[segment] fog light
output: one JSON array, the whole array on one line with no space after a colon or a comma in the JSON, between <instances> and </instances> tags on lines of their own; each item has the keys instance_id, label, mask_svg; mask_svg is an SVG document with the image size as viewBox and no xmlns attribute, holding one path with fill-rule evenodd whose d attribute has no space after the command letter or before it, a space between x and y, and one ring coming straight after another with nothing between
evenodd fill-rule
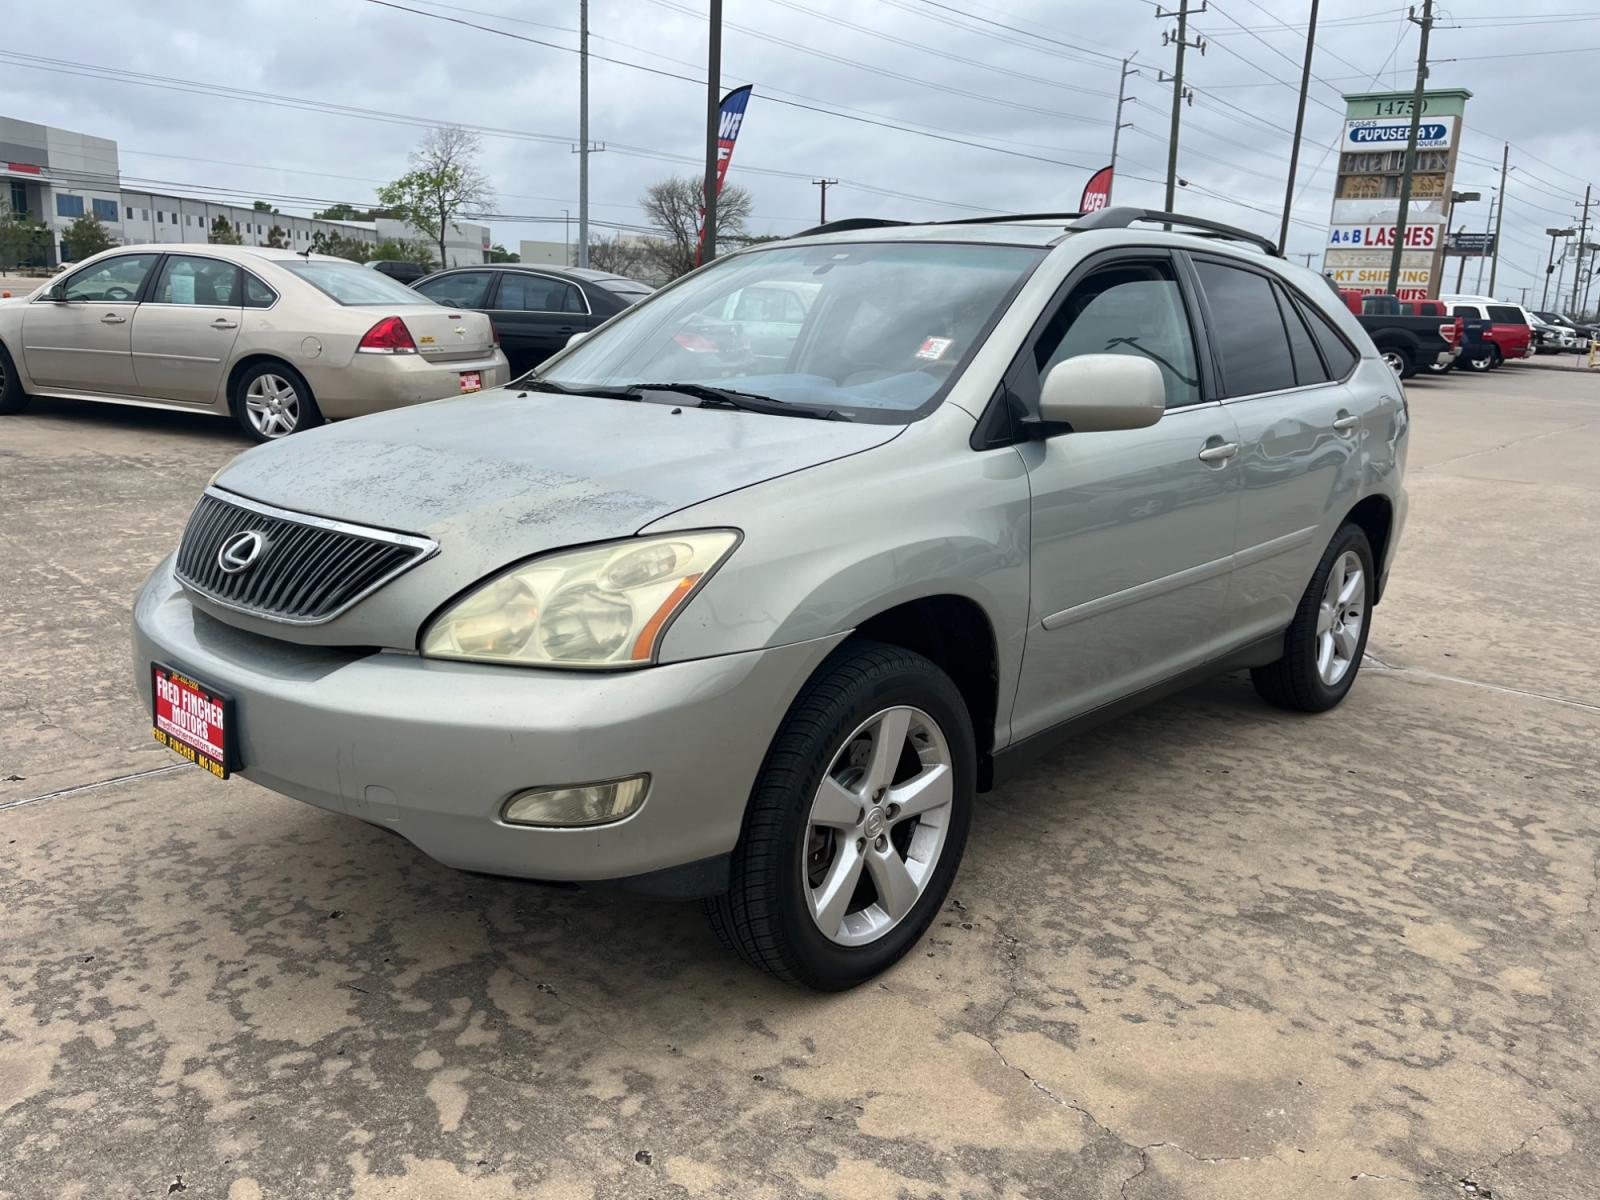
<instances>
[{"instance_id":1,"label":"fog light","mask_svg":"<svg viewBox=\"0 0 1600 1200\"><path fill-rule=\"evenodd\" d=\"M637 811L644 799L649 783L649 775L639 775L609 782L565 787L534 789L515 794L506 804L503 818L506 823L543 826L587 826L618 821Z\"/></svg>"}]
</instances>

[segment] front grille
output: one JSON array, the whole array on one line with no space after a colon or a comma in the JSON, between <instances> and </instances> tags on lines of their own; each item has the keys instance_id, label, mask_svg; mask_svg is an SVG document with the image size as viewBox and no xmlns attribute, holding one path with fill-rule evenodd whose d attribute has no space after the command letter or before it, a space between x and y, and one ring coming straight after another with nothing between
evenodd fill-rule
<instances>
[{"instance_id":1,"label":"front grille","mask_svg":"<svg viewBox=\"0 0 1600 1200\"><path fill-rule=\"evenodd\" d=\"M179 548L175 574L182 584L216 603L249 614L286 623L310 625L331 621L367 595L438 551L432 540L286 511L209 487L190 517ZM232 572L223 569L220 552L242 534L260 534L261 546L248 566Z\"/></svg>"}]
</instances>

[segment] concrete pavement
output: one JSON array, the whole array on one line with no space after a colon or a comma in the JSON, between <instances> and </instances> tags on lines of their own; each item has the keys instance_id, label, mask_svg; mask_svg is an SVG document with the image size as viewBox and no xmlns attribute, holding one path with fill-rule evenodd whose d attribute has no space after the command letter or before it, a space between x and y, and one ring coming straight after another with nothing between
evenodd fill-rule
<instances>
[{"instance_id":1,"label":"concrete pavement","mask_svg":"<svg viewBox=\"0 0 1600 1200\"><path fill-rule=\"evenodd\" d=\"M1510 367L1490 376L1413 383L1412 516L1356 689L1337 713L1300 719L1263 707L1242 676L1224 679L1090 734L981 803L953 897L924 945L878 983L824 998L772 984L723 955L693 908L473 879L435 865L398 839L236 781L220 784L155 746L132 696L125 621L135 587L172 545L199 488L242 444L224 421L61 403L0 421L0 1197L418 1197L1305 1197L1580 1199L1600 1194L1600 907L1600 657L1600 377Z\"/></svg>"}]
</instances>

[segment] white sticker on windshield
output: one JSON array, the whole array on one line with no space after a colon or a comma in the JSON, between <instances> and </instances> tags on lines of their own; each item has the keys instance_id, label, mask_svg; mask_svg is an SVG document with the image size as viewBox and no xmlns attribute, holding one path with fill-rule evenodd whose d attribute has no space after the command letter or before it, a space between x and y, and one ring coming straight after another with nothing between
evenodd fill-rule
<instances>
[{"instance_id":1,"label":"white sticker on windshield","mask_svg":"<svg viewBox=\"0 0 1600 1200\"><path fill-rule=\"evenodd\" d=\"M187 275L174 273L169 275L169 286L170 292L169 303L180 304L195 304L195 280L192 274Z\"/></svg>"},{"instance_id":2,"label":"white sticker on windshield","mask_svg":"<svg viewBox=\"0 0 1600 1200\"><path fill-rule=\"evenodd\" d=\"M929 337L924 340L915 357L922 360L935 361L941 359L953 343L954 339L942 337Z\"/></svg>"}]
</instances>

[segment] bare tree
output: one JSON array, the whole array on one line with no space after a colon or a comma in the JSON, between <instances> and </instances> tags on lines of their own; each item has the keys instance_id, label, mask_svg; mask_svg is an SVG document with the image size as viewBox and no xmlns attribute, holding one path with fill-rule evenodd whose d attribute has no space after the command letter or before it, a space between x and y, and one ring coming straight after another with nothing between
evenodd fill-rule
<instances>
[{"instance_id":1,"label":"bare tree","mask_svg":"<svg viewBox=\"0 0 1600 1200\"><path fill-rule=\"evenodd\" d=\"M662 239L651 243L646 250L648 264L671 279L686 273L694 268L701 214L702 182L692 177L674 176L650 186L640 202ZM736 239L742 235L752 207L751 193L736 185L724 186L717 200L716 223L718 241Z\"/></svg>"},{"instance_id":2,"label":"bare tree","mask_svg":"<svg viewBox=\"0 0 1600 1200\"><path fill-rule=\"evenodd\" d=\"M446 235L463 212L492 206L495 195L487 177L477 163L482 144L477 134L457 126L443 125L430 130L410 159L413 170L378 190L379 203L419 230L437 245L441 265L450 265L446 253Z\"/></svg>"},{"instance_id":3,"label":"bare tree","mask_svg":"<svg viewBox=\"0 0 1600 1200\"><path fill-rule=\"evenodd\" d=\"M594 269L628 277L634 277L642 273L647 265L647 249L640 239L627 237L619 232L590 242L589 250L589 264Z\"/></svg>"}]
</instances>

